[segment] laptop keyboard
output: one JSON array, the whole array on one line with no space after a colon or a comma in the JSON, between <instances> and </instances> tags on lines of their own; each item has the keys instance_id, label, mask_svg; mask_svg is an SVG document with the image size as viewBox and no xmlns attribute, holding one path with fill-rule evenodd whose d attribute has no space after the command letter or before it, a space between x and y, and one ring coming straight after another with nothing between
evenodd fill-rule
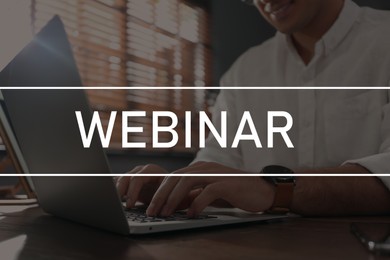
<instances>
[{"instance_id":1,"label":"laptop keyboard","mask_svg":"<svg viewBox=\"0 0 390 260\"><path fill-rule=\"evenodd\" d=\"M125 214L128 220L140 223L164 222L171 221L195 220L201 220L205 219L216 218L215 216L201 215L200 215L195 218L189 218L186 214L185 212L177 212L172 215L168 217L150 217L146 215L145 210L146 209L140 208L135 208L131 209L125 209Z\"/></svg>"}]
</instances>

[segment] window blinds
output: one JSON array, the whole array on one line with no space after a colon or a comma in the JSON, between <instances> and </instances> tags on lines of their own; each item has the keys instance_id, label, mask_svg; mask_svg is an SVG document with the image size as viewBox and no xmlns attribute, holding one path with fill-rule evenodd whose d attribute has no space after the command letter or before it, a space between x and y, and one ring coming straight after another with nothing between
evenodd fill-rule
<instances>
[{"instance_id":1,"label":"window blinds","mask_svg":"<svg viewBox=\"0 0 390 260\"><path fill-rule=\"evenodd\" d=\"M32 12L33 28L37 33L56 13L62 18L74 50L75 57L85 86L150 86L154 87L173 86L207 86L212 84L211 71L211 52L208 25L209 14L205 8L193 2L178 0L72 0L63 1L43 0L32 0ZM149 117L152 111L167 110L175 112L179 118L179 140L184 140L184 111L192 111L194 116L193 125L193 143L197 144L196 111L205 110L205 90L160 89L146 90L132 89L128 90L87 90L92 108L99 111L104 119L104 124L107 125L110 111L137 110L146 111ZM133 118L129 125L144 126L144 133L130 135L130 141L143 141L149 144L147 150L151 151L151 118L146 118ZM121 122L117 120L110 147L114 149L121 147ZM182 142L168 151L181 152L193 152L185 148ZM161 141L170 139L169 135L161 134ZM167 122L162 119L161 125Z\"/></svg>"}]
</instances>

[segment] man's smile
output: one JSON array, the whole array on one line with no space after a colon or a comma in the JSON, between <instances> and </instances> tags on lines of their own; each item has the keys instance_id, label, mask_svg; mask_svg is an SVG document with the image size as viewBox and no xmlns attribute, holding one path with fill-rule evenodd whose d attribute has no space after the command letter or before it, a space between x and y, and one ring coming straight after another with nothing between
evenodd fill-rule
<instances>
[{"instance_id":1,"label":"man's smile","mask_svg":"<svg viewBox=\"0 0 390 260\"><path fill-rule=\"evenodd\" d=\"M281 20L282 19L286 17L290 12L291 8L294 3L294 0L277 1L273 1L267 2L264 0L262 0L263 5L264 5L263 9L265 13L269 14L270 18L275 21Z\"/></svg>"}]
</instances>

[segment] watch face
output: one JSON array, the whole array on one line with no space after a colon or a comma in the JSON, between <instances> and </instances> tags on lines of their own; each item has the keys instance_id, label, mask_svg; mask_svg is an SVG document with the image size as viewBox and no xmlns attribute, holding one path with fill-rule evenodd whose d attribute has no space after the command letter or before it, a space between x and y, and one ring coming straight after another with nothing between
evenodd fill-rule
<instances>
[{"instance_id":1,"label":"watch face","mask_svg":"<svg viewBox=\"0 0 390 260\"><path fill-rule=\"evenodd\" d=\"M293 174L294 172L290 169L282 166L272 165L264 168L263 167L262 173L275 174ZM275 184L282 183L295 183L295 177L291 176L265 176L264 179Z\"/></svg>"},{"instance_id":2,"label":"watch face","mask_svg":"<svg viewBox=\"0 0 390 260\"><path fill-rule=\"evenodd\" d=\"M292 176L282 176L278 177L272 177L270 178L274 178L274 182L279 183L293 183L295 182L295 178Z\"/></svg>"},{"instance_id":3,"label":"watch face","mask_svg":"<svg viewBox=\"0 0 390 260\"><path fill-rule=\"evenodd\" d=\"M294 173L292 170L286 167L282 166L275 165L271 165L269 166L265 166L267 167L263 168L262 173L278 174Z\"/></svg>"}]
</instances>

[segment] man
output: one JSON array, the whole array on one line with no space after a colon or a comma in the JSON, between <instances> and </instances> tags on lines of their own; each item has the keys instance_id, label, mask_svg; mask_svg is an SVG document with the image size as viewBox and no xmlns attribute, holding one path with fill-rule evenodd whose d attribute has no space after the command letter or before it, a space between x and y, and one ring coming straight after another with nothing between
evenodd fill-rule
<instances>
[{"instance_id":1,"label":"man","mask_svg":"<svg viewBox=\"0 0 390 260\"><path fill-rule=\"evenodd\" d=\"M390 56L387 49L390 44L390 15L386 12L359 7L349 0L261 0L253 2L265 19L278 30L276 36L242 55L220 81L222 86L236 86L236 90L222 90L217 100L213 120L217 127L220 123L219 111L227 111L229 117L228 142L232 142L231 132L244 110L256 115L253 120L256 126L264 125L266 112L272 110L288 111L294 118L294 128L290 134L295 143L295 149L288 149L278 138L273 149L257 149L252 142L242 142L237 149L221 149L212 135L208 138L206 147L199 152L194 163L186 168L178 170L177 173L231 173L260 172L262 168L264 173L390 173L390 90L355 90L270 90L266 91L240 90L239 86L390 86ZM287 185L276 179L269 180L257 177L201 177L131 178L121 177L117 184L120 195L127 197L127 206L132 207L138 199L150 203L146 213L150 215L170 216L183 202L188 208L188 215L196 216L208 205L222 200L232 206L251 211L291 211L304 215L320 215L385 214L390 213L390 194L386 185L390 186L388 179L372 177L303 177L289 178ZM164 169L154 165L136 167L130 173L164 173ZM283 166L269 166L276 164Z\"/></svg>"}]
</instances>

